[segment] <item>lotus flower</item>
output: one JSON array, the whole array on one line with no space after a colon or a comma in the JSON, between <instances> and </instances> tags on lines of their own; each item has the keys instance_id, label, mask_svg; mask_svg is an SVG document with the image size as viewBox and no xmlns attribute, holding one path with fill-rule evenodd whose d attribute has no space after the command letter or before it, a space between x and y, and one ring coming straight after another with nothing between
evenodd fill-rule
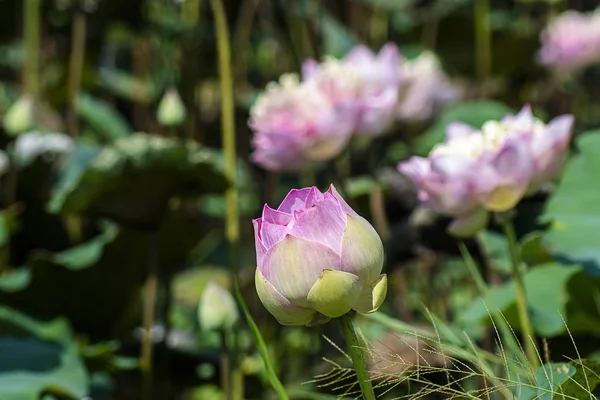
<instances>
[{"instance_id":1,"label":"lotus flower","mask_svg":"<svg viewBox=\"0 0 600 400\"><path fill-rule=\"evenodd\" d=\"M456 217L450 227L451 232L461 236L469 236L487 224L487 211L500 212L512 209L526 193L535 190L540 184L556 178L564 160L574 118L569 115L560 116L546 125L531 114L530 108L526 106L519 114L506 116L502 121L487 121L479 131L465 124L455 123L448 125L446 142L438 145L431 151L428 158L414 157L405 162L399 164L398 168L418 186L420 200L439 213Z\"/></svg>"},{"instance_id":2,"label":"lotus flower","mask_svg":"<svg viewBox=\"0 0 600 400\"><path fill-rule=\"evenodd\" d=\"M429 119L437 112L446 105L455 101L461 96L461 91L450 81L441 68L438 60L433 53L426 51L419 55L416 59L402 63L399 68L401 76L405 79L406 84L403 88L397 110L397 117L401 120L412 122L424 121Z\"/></svg>"},{"instance_id":3,"label":"lotus flower","mask_svg":"<svg viewBox=\"0 0 600 400\"><path fill-rule=\"evenodd\" d=\"M386 275L381 275L383 263L383 248L381 240L371 225L351 209L332 185L326 193L322 193L315 187L291 191L275 211L265 204L261 218L253 220L257 255L256 286L259 297L266 308L282 325L311 325L344 315L353 309L362 312L376 311L385 298L387 283Z\"/></svg>"},{"instance_id":4,"label":"lotus flower","mask_svg":"<svg viewBox=\"0 0 600 400\"><path fill-rule=\"evenodd\" d=\"M539 52L538 57L541 64L552 68L559 72L570 72L575 71L600 61L600 11L597 10L589 14L585 14L570 10L565 12L551 22L541 34L542 47Z\"/></svg>"},{"instance_id":5,"label":"lotus flower","mask_svg":"<svg viewBox=\"0 0 600 400\"><path fill-rule=\"evenodd\" d=\"M398 67L400 57L397 47L392 44L386 44L377 55L364 46L357 46L352 50L341 60L330 58L319 64L313 60L306 61L303 67L303 77L308 82L313 82L332 102L340 110L351 117L354 123L354 133L361 135L376 136L383 134L386 130L395 120L395 112L398 102L399 88L402 82Z\"/></svg>"},{"instance_id":6,"label":"lotus flower","mask_svg":"<svg viewBox=\"0 0 600 400\"><path fill-rule=\"evenodd\" d=\"M267 169L275 171L298 171L320 161L326 161L338 155L347 143L353 128L352 121L338 110L325 94L313 85L305 83L300 83L296 75L289 74L282 76L279 83L270 83L264 93L260 95L251 111L249 124L255 135L253 140L254 152L251 160Z\"/></svg>"}]
</instances>

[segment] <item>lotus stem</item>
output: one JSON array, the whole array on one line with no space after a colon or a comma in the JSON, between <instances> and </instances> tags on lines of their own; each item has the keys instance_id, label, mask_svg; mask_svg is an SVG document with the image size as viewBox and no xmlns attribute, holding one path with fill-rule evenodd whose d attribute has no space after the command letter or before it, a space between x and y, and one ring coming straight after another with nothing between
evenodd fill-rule
<instances>
[{"instance_id":1,"label":"lotus stem","mask_svg":"<svg viewBox=\"0 0 600 400\"><path fill-rule=\"evenodd\" d=\"M40 12L41 4L40 0L25 0L24 5L24 53L25 51L23 66L23 81L24 91L37 100L40 94L40 79L39 75L40 71Z\"/></svg>"},{"instance_id":2,"label":"lotus stem","mask_svg":"<svg viewBox=\"0 0 600 400\"><path fill-rule=\"evenodd\" d=\"M152 331L155 315L156 300L158 287L159 257L158 251L159 241L159 236L158 232L150 232L148 235L148 248L149 252L148 269L148 275L145 286L143 318L143 328L142 343L140 359L140 369L142 373L142 400L149 400L152 398L153 376L152 370L153 360L153 348Z\"/></svg>"},{"instance_id":3,"label":"lotus stem","mask_svg":"<svg viewBox=\"0 0 600 400\"><path fill-rule=\"evenodd\" d=\"M474 20L475 26L475 36L476 58L475 62L476 66L476 75L480 85L485 83L489 77L491 72L492 52L492 37L490 17L490 0L475 0Z\"/></svg>"},{"instance_id":4,"label":"lotus stem","mask_svg":"<svg viewBox=\"0 0 600 400\"><path fill-rule=\"evenodd\" d=\"M347 314L339 318L342 328L344 338L348 347L348 351L354 366L363 397L366 400L377 400L372 385L363 351L351 317Z\"/></svg>"},{"instance_id":5,"label":"lotus stem","mask_svg":"<svg viewBox=\"0 0 600 400\"><path fill-rule=\"evenodd\" d=\"M241 292L236 278L234 277L235 292L236 298L241 307L252 332L260 354L263 360L268 378L272 387L277 393L280 400L289 400L289 397L286 392L284 387L279 379L271 362L269 352L265 342L255 322L250 313Z\"/></svg>"},{"instance_id":6,"label":"lotus stem","mask_svg":"<svg viewBox=\"0 0 600 400\"><path fill-rule=\"evenodd\" d=\"M84 63L85 51L86 17L82 10L76 10L73 21L70 59L69 74L68 96L69 102L68 125L69 134L73 137L77 136L78 129L77 106L77 98L79 94L82 72Z\"/></svg>"},{"instance_id":7,"label":"lotus stem","mask_svg":"<svg viewBox=\"0 0 600 400\"><path fill-rule=\"evenodd\" d=\"M524 350L531 367L535 371L539 366L539 360L535 342L536 342L535 335L530 318L524 282L520 267L522 263L520 251L513 225L510 221L503 223L504 232L508 242L511 261L513 280L515 285L517 305L519 320L523 336Z\"/></svg>"},{"instance_id":8,"label":"lotus stem","mask_svg":"<svg viewBox=\"0 0 600 400\"><path fill-rule=\"evenodd\" d=\"M233 85L231 62L229 32L224 8L221 0L211 0L211 4L215 20L219 63L219 69L221 89L221 109L222 139L226 162L226 169L225 174L231 185L225 194L226 200L227 217L226 220L226 236L232 246L236 245L239 240L239 215L237 202L236 173L236 146L234 112ZM235 258L232 262L236 262Z\"/></svg>"},{"instance_id":9,"label":"lotus stem","mask_svg":"<svg viewBox=\"0 0 600 400\"><path fill-rule=\"evenodd\" d=\"M225 175L230 185L225 194L226 206L226 236L229 243L230 254L229 265L231 273L235 278L238 265L238 246L240 233L239 224L238 195L236 181L236 147L234 105L234 92L231 59L230 39L225 9L222 0L211 0L211 6L216 28L217 47L218 53L221 96L221 123L222 143L226 162ZM227 389L231 400L242 400L244 391L242 376L238 359L239 355L234 348L229 351L230 367L230 381L231 387ZM236 335L233 331L233 343L237 344Z\"/></svg>"}]
</instances>

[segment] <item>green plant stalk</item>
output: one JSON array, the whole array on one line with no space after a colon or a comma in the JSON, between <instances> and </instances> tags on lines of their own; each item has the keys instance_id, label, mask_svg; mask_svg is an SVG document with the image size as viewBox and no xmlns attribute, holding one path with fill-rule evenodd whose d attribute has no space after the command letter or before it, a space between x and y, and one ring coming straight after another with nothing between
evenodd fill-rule
<instances>
[{"instance_id":1,"label":"green plant stalk","mask_svg":"<svg viewBox=\"0 0 600 400\"><path fill-rule=\"evenodd\" d=\"M533 370L537 370L539 363L538 355L535 343L536 339L528 311L528 306L523 278L520 268L522 263L520 251L513 225L510 221L503 223L504 232L508 242L511 261L513 280L515 285L517 305L519 320L523 336L524 346L525 353Z\"/></svg>"},{"instance_id":2,"label":"green plant stalk","mask_svg":"<svg viewBox=\"0 0 600 400\"><path fill-rule=\"evenodd\" d=\"M22 75L24 89L25 93L30 94L33 98L38 99L40 94L40 24L40 8L41 4L40 0L25 0L24 9L24 58Z\"/></svg>"},{"instance_id":3,"label":"green plant stalk","mask_svg":"<svg viewBox=\"0 0 600 400\"><path fill-rule=\"evenodd\" d=\"M226 191L226 207L227 211L226 226L226 237L232 245L236 244L239 240L239 214L237 200L236 173L236 146L234 114L233 81L231 64L230 45L229 35L225 11L221 0L211 0L212 7L215 21L219 62L219 70L221 89L221 101L222 143L226 161L226 168L225 173L231 187Z\"/></svg>"},{"instance_id":4,"label":"green plant stalk","mask_svg":"<svg viewBox=\"0 0 600 400\"><path fill-rule=\"evenodd\" d=\"M491 309L489 312L491 318L499 332L503 341L505 347L508 348L512 355L518 358L523 365L526 365L527 359L523 354L508 324L498 309ZM488 285L480 273L475 261L464 243L465 242L459 242L459 249L469 271L476 284L480 296L483 299L488 290ZM480 251L487 253L487 249L483 245ZM485 242L481 239L482 246ZM490 258L486 253L485 257Z\"/></svg>"},{"instance_id":5,"label":"green plant stalk","mask_svg":"<svg viewBox=\"0 0 600 400\"><path fill-rule=\"evenodd\" d=\"M238 264L239 224L238 195L236 181L236 147L234 105L234 92L229 31L225 9L221 0L211 0L211 7L216 29L218 60L221 94L221 122L222 144L225 155L225 175L230 185L225 194L226 206L226 226L225 232L230 247L230 256L229 265L232 276L236 276ZM240 368L239 355L237 351L237 340L234 333L234 337L232 341L236 345L228 351L230 359L230 380L231 387L227 388L232 400L243 400L243 376Z\"/></svg>"},{"instance_id":6,"label":"green plant stalk","mask_svg":"<svg viewBox=\"0 0 600 400\"><path fill-rule=\"evenodd\" d=\"M72 28L71 47L69 65L69 77L67 99L68 97L69 107L67 115L67 122L68 132L73 138L78 135L79 124L77 112L77 99L79 94L85 54L86 17L82 10L77 10L72 21ZM83 221L81 216L77 215L70 215L66 217L66 223L70 239L73 244L79 243L82 239Z\"/></svg>"},{"instance_id":7,"label":"green plant stalk","mask_svg":"<svg viewBox=\"0 0 600 400\"><path fill-rule=\"evenodd\" d=\"M159 235L157 231L148 233L148 252L149 256L148 263L148 276L146 280L144 291L143 326L143 332L140 359L140 368L142 375L142 400L149 400L152 398L153 384L153 352L152 329L155 317L157 292L159 281L158 277L159 273L159 256L158 252L159 242Z\"/></svg>"},{"instance_id":8,"label":"green plant stalk","mask_svg":"<svg viewBox=\"0 0 600 400\"><path fill-rule=\"evenodd\" d=\"M270 359L269 352L265 342L255 322L250 313L240 290L237 280L236 278L234 282L235 295L241 307L258 347L259 352L263 360L268 378L271 385L278 395L280 400L289 400L289 397L286 392L274 369Z\"/></svg>"},{"instance_id":9,"label":"green plant stalk","mask_svg":"<svg viewBox=\"0 0 600 400\"><path fill-rule=\"evenodd\" d=\"M77 136L78 130L78 121L76 105L77 99L79 94L85 54L86 17L82 11L78 10L75 13L72 23L72 27L71 48L69 66L69 79L68 90L69 110L67 118L67 122L69 133L72 137Z\"/></svg>"},{"instance_id":10,"label":"green plant stalk","mask_svg":"<svg viewBox=\"0 0 600 400\"><path fill-rule=\"evenodd\" d=\"M490 17L490 0L475 0L474 8L475 26L475 36L476 58L475 62L476 68L476 75L480 84L483 84L489 77L491 72L492 58L492 37Z\"/></svg>"},{"instance_id":11,"label":"green plant stalk","mask_svg":"<svg viewBox=\"0 0 600 400\"><path fill-rule=\"evenodd\" d=\"M369 31L370 41L372 45L376 48L381 47L385 43L388 38L389 21L388 14L385 10L378 8L374 8L371 15L369 19Z\"/></svg>"},{"instance_id":12,"label":"green plant stalk","mask_svg":"<svg viewBox=\"0 0 600 400\"><path fill-rule=\"evenodd\" d=\"M195 26L200 19L200 10L201 0L186 0L182 3L181 12L181 16L183 21L191 26Z\"/></svg>"},{"instance_id":13,"label":"green plant stalk","mask_svg":"<svg viewBox=\"0 0 600 400\"><path fill-rule=\"evenodd\" d=\"M352 360L364 400L376 400L368 370L363 350L362 350L359 339L351 318L348 314L346 314L339 318L342 328L344 338L348 347L348 352Z\"/></svg>"}]
</instances>

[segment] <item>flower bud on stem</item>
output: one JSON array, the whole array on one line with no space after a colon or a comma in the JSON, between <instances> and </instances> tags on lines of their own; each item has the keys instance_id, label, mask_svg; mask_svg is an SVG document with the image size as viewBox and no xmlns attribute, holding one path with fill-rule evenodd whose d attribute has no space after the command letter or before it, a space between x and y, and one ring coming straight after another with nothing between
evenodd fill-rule
<instances>
[{"instance_id":1,"label":"flower bud on stem","mask_svg":"<svg viewBox=\"0 0 600 400\"><path fill-rule=\"evenodd\" d=\"M351 318L347 313L339 318L342 328L343 335L348 347L348 351L354 365L354 366L363 397L366 400L376 400L372 385L365 360L364 354L362 349Z\"/></svg>"}]
</instances>

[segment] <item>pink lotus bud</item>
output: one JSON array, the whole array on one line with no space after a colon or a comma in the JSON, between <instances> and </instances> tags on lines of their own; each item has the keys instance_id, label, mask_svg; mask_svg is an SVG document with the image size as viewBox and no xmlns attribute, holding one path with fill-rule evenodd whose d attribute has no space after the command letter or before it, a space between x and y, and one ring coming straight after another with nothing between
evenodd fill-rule
<instances>
[{"instance_id":1,"label":"pink lotus bud","mask_svg":"<svg viewBox=\"0 0 600 400\"><path fill-rule=\"evenodd\" d=\"M386 130L395 120L395 111L398 101L398 91L400 83L400 75L397 67L401 59L398 50L394 44L386 44L377 55L364 46L357 46L352 50L341 60L331 58L318 65L313 59L305 62L303 69L304 78L309 82L313 82L319 89L325 93L339 111L354 121L354 133L362 135L375 136L383 134Z\"/></svg>"},{"instance_id":2,"label":"pink lotus bud","mask_svg":"<svg viewBox=\"0 0 600 400\"><path fill-rule=\"evenodd\" d=\"M578 70L600 61L600 11L596 10L592 13L585 14L570 10L565 12L552 21L542 33L541 38L542 46L539 52L538 57L541 64L549 67L559 72L570 72Z\"/></svg>"},{"instance_id":3,"label":"pink lotus bud","mask_svg":"<svg viewBox=\"0 0 600 400\"><path fill-rule=\"evenodd\" d=\"M286 170L297 171L307 167L314 163L329 160L339 154L349 140L352 127L351 121L340 114L329 99L315 85L299 82L296 75L289 74L282 76L279 83L270 83L264 93L260 95L251 111L249 124L255 134L253 140L254 152L252 156L253 161L267 169L277 171Z\"/></svg>"},{"instance_id":4,"label":"pink lotus bud","mask_svg":"<svg viewBox=\"0 0 600 400\"><path fill-rule=\"evenodd\" d=\"M427 158L414 157L398 165L399 170L413 180L419 191L419 198L435 211L456 218L449 230L462 236L474 233L487 224L487 216L482 211L502 212L512 209L525 194L557 176L564 160L574 118L569 115L560 116L546 125L532 115L527 105L519 114L506 116L502 121L487 121L479 131L464 124L456 123L448 125L447 140L434 148Z\"/></svg>"},{"instance_id":5,"label":"pink lotus bud","mask_svg":"<svg viewBox=\"0 0 600 400\"><path fill-rule=\"evenodd\" d=\"M262 217L253 221L257 255L256 286L259 297L267 309L283 325L305 325L319 323L344 315L352 309L362 312L373 312L380 306L385 297L387 284L386 275L381 275L384 254L381 240L371 225L351 209L332 185L327 192L321 193L316 187L291 190L276 211L265 205Z\"/></svg>"},{"instance_id":6,"label":"pink lotus bud","mask_svg":"<svg viewBox=\"0 0 600 400\"><path fill-rule=\"evenodd\" d=\"M416 59L402 63L399 68L400 74L404 80L404 84L401 89L400 99L397 110L397 117L402 120L413 122L428 120L432 117L441 109L445 106L457 100L461 97L461 92L458 87L452 83L441 68L438 60L433 53L426 51L419 55Z\"/></svg>"}]
</instances>

